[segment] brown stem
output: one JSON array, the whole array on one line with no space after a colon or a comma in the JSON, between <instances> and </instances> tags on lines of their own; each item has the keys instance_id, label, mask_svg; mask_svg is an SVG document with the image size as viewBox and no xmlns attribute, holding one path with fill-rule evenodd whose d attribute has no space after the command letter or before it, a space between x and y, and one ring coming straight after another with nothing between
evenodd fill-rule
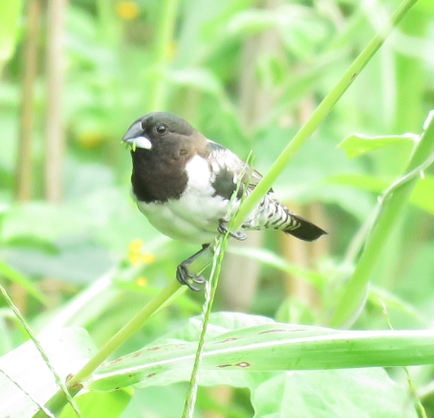
<instances>
[{"instance_id":1,"label":"brown stem","mask_svg":"<svg viewBox=\"0 0 434 418\"><path fill-rule=\"evenodd\" d=\"M37 44L41 11L41 4L40 0L30 0L28 3L24 39L24 47L22 61L23 65L21 95L21 107L20 128L16 170L15 198L19 201L26 201L31 198L32 188L32 139L34 116L34 86L38 65L38 61Z\"/></svg>"}]
</instances>

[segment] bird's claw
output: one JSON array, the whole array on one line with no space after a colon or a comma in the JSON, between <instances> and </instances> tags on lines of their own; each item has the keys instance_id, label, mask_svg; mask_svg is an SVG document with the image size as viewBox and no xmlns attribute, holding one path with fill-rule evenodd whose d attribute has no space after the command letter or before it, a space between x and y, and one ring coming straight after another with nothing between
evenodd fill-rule
<instances>
[{"instance_id":1,"label":"bird's claw","mask_svg":"<svg viewBox=\"0 0 434 418\"><path fill-rule=\"evenodd\" d=\"M222 234L230 233L229 234L230 236L240 241L243 241L247 239L247 235L244 233L240 231L229 231L228 227L228 223L229 222L224 219L220 219L219 222L218 231Z\"/></svg>"},{"instance_id":2,"label":"bird's claw","mask_svg":"<svg viewBox=\"0 0 434 418\"><path fill-rule=\"evenodd\" d=\"M201 275L196 275L189 270L187 263L183 262L183 263L179 264L177 268L176 276L178 281L183 285L187 286L193 291L200 291L203 287L204 282L205 284L206 279Z\"/></svg>"}]
</instances>

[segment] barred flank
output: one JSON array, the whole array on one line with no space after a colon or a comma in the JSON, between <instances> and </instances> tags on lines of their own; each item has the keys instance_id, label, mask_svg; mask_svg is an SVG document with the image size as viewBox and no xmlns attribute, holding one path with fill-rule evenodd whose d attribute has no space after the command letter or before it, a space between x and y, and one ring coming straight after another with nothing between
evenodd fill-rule
<instances>
[{"instance_id":1,"label":"barred flank","mask_svg":"<svg viewBox=\"0 0 434 418\"><path fill-rule=\"evenodd\" d=\"M317 239L326 232L309 221L295 214L277 200L271 192L265 196L257 207L250 215L242 227L243 229L252 230L271 229L280 230L297 238L306 241L313 241Z\"/></svg>"}]
</instances>

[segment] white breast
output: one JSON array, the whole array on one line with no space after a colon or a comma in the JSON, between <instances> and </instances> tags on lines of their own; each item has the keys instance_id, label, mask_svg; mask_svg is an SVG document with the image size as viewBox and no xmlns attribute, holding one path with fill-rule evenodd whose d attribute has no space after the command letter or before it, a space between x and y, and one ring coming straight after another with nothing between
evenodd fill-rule
<instances>
[{"instance_id":1,"label":"white breast","mask_svg":"<svg viewBox=\"0 0 434 418\"><path fill-rule=\"evenodd\" d=\"M189 180L186 189L179 199L170 199L164 203L153 203L137 202L140 211L146 215L152 225L162 233L174 239L193 244L204 244L212 242L217 233L219 219L224 218L227 212L229 203L227 199L213 195L215 191L211 184L210 179L211 174L207 161L199 156L195 156L187 163L186 168Z\"/></svg>"}]
</instances>

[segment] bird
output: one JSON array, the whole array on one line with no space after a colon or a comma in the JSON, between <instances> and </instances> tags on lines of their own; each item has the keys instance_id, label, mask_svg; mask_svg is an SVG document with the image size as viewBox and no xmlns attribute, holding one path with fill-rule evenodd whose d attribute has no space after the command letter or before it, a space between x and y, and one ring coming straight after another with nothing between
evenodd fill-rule
<instances>
[{"instance_id":1,"label":"bird","mask_svg":"<svg viewBox=\"0 0 434 418\"><path fill-rule=\"evenodd\" d=\"M228 232L228 210L237 211L243 196L249 195L262 178L261 174L227 148L207 138L180 116L167 112L153 112L137 118L127 130L121 141L129 146L132 160L131 195L140 211L157 230L173 239L187 243L201 245L202 249L178 265L176 275L179 282L195 291L200 290L205 279L189 270L189 265L204 252L219 234ZM243 223L239 231L230 232L230 236L239 240L247 239L243 230L256 230L273 229L282 231L304 241L314 241L326 233L323 229L294 213L278 201L271 188Z\"/></svg>"}]
</instances>

